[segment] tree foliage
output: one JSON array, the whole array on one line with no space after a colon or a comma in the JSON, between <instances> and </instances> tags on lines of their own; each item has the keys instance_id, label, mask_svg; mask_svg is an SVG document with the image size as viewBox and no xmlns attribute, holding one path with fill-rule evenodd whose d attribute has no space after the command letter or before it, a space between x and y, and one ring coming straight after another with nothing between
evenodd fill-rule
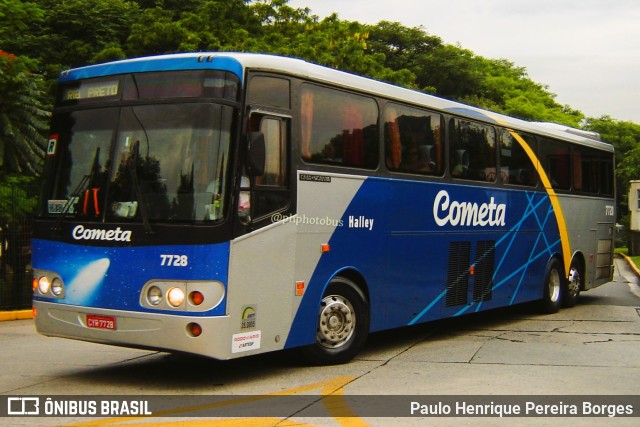
<instances>
[{"instance_id":1,"label":"tree foliage","mask_svg":"<svg viewBox=\"0 0 640 427\"><path fill-rule=\"evenodd\" d=\"M43 95L41 90L43 86L41 77L30 71L30 62L24 59L0 50L0 116L0 177L10 173L36 175L40 170L44 154L44 140L41 133L47 128L47 122L49 114L42 103Z\"/></svg>"}]
</instances>

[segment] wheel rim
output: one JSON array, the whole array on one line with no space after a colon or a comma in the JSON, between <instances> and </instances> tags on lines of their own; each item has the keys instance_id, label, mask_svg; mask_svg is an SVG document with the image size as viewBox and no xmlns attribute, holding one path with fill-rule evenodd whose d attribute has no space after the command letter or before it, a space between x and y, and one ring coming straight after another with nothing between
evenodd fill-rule
<instances>
[{"instance_id":1,"label":"wheel rim","mask_svg":"<svg viewBox=\"0 0 640 427\"><path fill-rule=\"evenodd\" d=\"M579 272L576 268L572 267L570 270L568 281L568 292L571 297L575 297L579 293L580 289L580 276Z\"/></svg>"},{"instance_id":2,"label":"wheel rim","mask_svg":"<svg viewBox=\"0 0 640 427\"><path fill-rule=\"evenodd\" d=\"M352 336L355 330L356 318L354 309L351 303L344 297L337 295L330 295L322 299L321 305L317 335L317 340L321 346L332 349L340 347L346 344Z\"/></svg>"},{"instance_id":3,"label":"wheel rim","mask_svg":"<svg viewBox=\"0 0 640 427\"><path fill-rule=\"evenodd\" d=\"M550 272L549 279L548 287L549 295L549 299L552 303L558 301L560 293L560 288L561 284L560 277L558 270L554 269Z\"/></svg>"}]
</instances>

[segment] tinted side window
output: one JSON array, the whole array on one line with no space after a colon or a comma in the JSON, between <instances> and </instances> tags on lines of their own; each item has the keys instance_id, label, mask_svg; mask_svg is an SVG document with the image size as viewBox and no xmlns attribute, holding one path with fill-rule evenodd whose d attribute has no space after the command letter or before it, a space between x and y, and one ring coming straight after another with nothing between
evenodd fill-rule
<instances>
[{"instance_id":1,"label":"tinted side window","mask_svg":"<svg viewBox=\"0 0 640 427\"><path fill-rule=\"evenodd\" d=\"M600 153L600 173L599 177L600 187L600 194L612 196L614 193L614 179L613 158L613 154L609 153Z\"/></svg>"},{"instance_id":2,"label":"tinted side window","mask_svg":"<svg viewBox=\"0 0 640 427\"><path fill-rule=\"evenodd\" d=\"M249 102L252 103L286 109L290 109L289 86L289 81L285 79L279 78L259 76L254 76L250 81L248 96Z\"/></svg>"},{"instance_id":3,"label":"tinted side window","mask_svg":"<svg viewBox=\"0 0 640 427\"><path fill-rule=\"evenodd\" d=\"M502 128L499 135L500 153L500 178L503 183L508 184L530 186L536 186L538 181L538 175L533 164L525 151L512 132ZM517 135L524 140L535 153L536 151L536 141L534 137L522 133Z\"/></svg>"},{"instance_id":4,"label":"tinted side window","mask_svg":"<svg viewBox=\"0 0 640 427\"><path fill-rule=\"evenodd\" d=\"M569 190L571 186L569 154L569 144L550 139L544 138L540 140L540 152L539 159L554 189Z\"/></svg>"},{"instance_id":5,"label":"tinted side window","mask_svg":"<svg viewBox=\"0 0 640 427\"><path fill-rule=\"evenodd\" d=\"M593 193L598 193L599 189L598 174L599 176L599 153L595 150L579 146L573 146L572 151L573 185L573 189L578 192Z\"/></svg>"},{"instance_id":6,"label":"tinted side window","mask_svg":"<svg viewBox=\"0 0 640 427\"><path fill-rule=\"evenodd\" d=\"M313 85L304 84L301 91L301 156L306 161L315 163L339 165L370 169L375 169L379 163L378 144L378 111L376 102L370 98Z\"/></svg>"},{"instance_id":7,"label":"tinted side window","mask_svg":"<svg viewBox=\"0 0 640 427\"><path fill-rule=\"evenodd\" d=\"M435 175L442 175L444 169L441 118L439 114L393 104L389 104L385 109L384 116L384 122L386 164L389 170L395 171Z\"/></svg>"},{"instance_id":8,"label":"tinted side window","mask_svg":"<svg viewBox=\"0 0 640 427\"><path fill-rule=\"evenodd\" d=\"M489 182L494 182L496 178L496 161L495 138L495 131L493 127L480 123L457 119L451 119L450 124L451 145L450 158L450 171L452 175L457 178Z\"/></svg>"}]
</instances>

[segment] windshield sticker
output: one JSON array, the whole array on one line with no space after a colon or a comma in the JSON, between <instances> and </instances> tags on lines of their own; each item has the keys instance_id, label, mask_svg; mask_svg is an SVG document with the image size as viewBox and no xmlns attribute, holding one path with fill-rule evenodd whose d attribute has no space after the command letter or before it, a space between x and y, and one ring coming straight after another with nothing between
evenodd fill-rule
<instances>
[{"instance_id":1,"label":"windshield sticker","mask_svg":"<svg viewBox=\"0 0 640 427\"><path fill-rule=\"evenodd\" d=\"M56 150L57 144L59 137L57 134L52 134L49 139L47 147L47 155L49 156L53 156L56 154Z\"/></svg>"},{"instance_id":2,"label":"windshield sticker","mask_svg":"<svg viewBox=\"0 0 640 427\"><path fill-rule=\"evenodd\" d=\"M71 214L75 213L75 206L78 202L79 198L78 197L74 197L69 200L48 200L47 204L48 206L48 214L60 214L64 213L67 214Z\"/></svg>"}]
</instances>

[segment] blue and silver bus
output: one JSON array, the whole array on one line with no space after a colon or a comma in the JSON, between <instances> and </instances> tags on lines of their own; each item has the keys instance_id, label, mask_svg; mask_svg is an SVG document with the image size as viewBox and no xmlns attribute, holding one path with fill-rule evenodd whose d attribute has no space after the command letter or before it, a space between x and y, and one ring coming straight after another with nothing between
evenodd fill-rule
<instances>
[{"instance_id":1,"label":"blue and silver bus","mask_svg":"<svg viewBox=\"0 0 640 427\"><path fill-rule=\"evenodd\" d=\"M61 73L46 156L45 187L33 238L34 302L37 330L43 335L225 359L297 347L314 363L345 363L361 350L369 333L533 301L548 313L576 303L580 293L611 280L614 221L614 150L596 134L554 125L528 122L290 58L256 54L192 53L132 59L69 70Z\"/></svg>"}]
</instances>

